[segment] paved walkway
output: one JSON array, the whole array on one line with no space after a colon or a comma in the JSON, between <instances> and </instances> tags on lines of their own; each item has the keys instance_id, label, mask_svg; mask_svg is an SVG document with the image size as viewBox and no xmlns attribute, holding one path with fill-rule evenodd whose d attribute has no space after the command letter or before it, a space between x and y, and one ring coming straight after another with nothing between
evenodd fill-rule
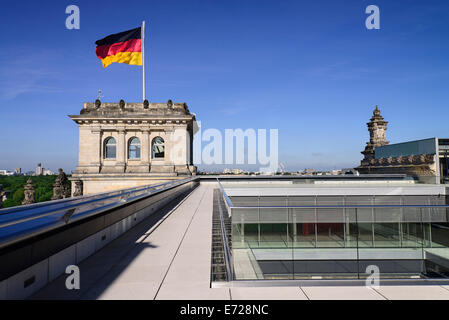
<instances>
[{"instance_id":1,"label":"paved walkway","mask_svg":"<svg viewBox=\"0 0 449 320\"><path fill-rule=\"evenodd\" d=\"M166 208L153 217L149 218L109 244L92 256L80 263L81 285L80 290L65 290L65 283L66 275L63 275L35 294L31 299L219 299L229 299L229 289L210 289L211 232L213 201L213 190L217 184L202 184L180 203L174 207Z\"/></svg>"},{"instance_id":2,"label":"paved walkway","mask_svg":"<svg viewBox=\"0 0 449 320\"><path fill-rule=\"evenodd\" d=\"M163 209L152 217L144 221L106 246L101 250L79 264L81 276L81 290L66 290L65 285L66 274L61 276L34 295L31 299L194 299L202 300L215 299L225 300L232 299L279 299L283 300L294 299L300 300L313 299L449 299L449 287L441 286L384 286L376 290L363 287L256 287L210 288L211 231L213 203L213 189L218 186L213 183L206 183L201 185L180 203Z\"/></svg>"}]
</instances>

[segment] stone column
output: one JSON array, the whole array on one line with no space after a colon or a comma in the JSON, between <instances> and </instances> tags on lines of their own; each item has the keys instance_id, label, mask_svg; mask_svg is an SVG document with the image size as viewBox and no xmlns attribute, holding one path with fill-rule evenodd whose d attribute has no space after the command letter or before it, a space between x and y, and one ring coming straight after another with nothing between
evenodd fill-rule
<instances>
[{"instance_id":1,"label":"stone column","mask_svg":"<svg viewBox=\"0 0 449 320\"><path fill-rule=\"evenodd\" d=\"M144 171L149 173L150 155L150 143L149 138L150 140L149 133L150 128L144 128L142 129L141 130L142 134L141 147L141 152L140 156L141 160L141 165L145 167Z\"/></svg>"},{"instance_id":2,"label":"stone column","mask_svg":"<svg viewBox=\"0 0 449 320\"><path fill-rule=\"evenodd\" d=\"M142 164L149 164L149 156L150 148L149 143L150 145L149 136L149 128L144 128L140 131L142 131L141 151L141 160Z\"/></svg>"},{"instance_id":3,"label":"stone column","mask_svg":"<svg viewBox=\"0 0 449 320\"><path fill-rule=\"evenodd\" d=\"M125 129L123 128L118 128L118 138L116 150L116 167L118 171L123 172L125 171L126 151L127 145L126 146L125 135Z\"/></svg>"},{"instance_id":4,"label":"stone column","mask_svg":"<svg viewBox=\"0 0 449 320\"><path fill-rule=\"evenodd\" d=\"M172 144L173 135L173 131L175 131L171 128L166 128L165 130L164 128L165 138L164 143L165 151L164 149L165 155L164 159L166 164L172 164L172 150L173 142Z\"/></svg>"},{"instance_id":5,"label":"stone column","mask_svg":"<svg viewBox=\"0 0 449 320\"><path fill-rule=\"evenodd\" d=\"M97 127L98 128L94 128L91 130L93 146L95 152L93 155L94 161L92 161L90 166L92 169L93 173L100 173L101 159L102 135L101 128Z\"/></svg>"}]
</instances>

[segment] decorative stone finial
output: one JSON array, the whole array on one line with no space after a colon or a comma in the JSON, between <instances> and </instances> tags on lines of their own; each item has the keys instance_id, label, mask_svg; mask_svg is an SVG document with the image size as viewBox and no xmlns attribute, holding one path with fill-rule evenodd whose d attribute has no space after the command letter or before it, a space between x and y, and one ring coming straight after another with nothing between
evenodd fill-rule
<instances>
[{"instance_id":1,"label":"decorative stone finial","mask_svg":"<svg viewBox=\"0 0 449 320\"><path fill-rule=\"evenodd\" d=\"M74 190L73 195L74 197L83 195L83 184L81 180L76 180L74 184Z\"/></svg>"},{"instance_id":2,"label":"decorative stone finial","mask_svg":"<svg viewBox=\"0 0 449 320\"><path fill-rule=\"evenodd\" d=\"M148 109L149 105L149 102L146 98L143 103L144 109Z\"/></svg>"},{"instance_id":3,"label":"decorative stone finial","mask_svg":"<svg viewBox=\"0 0 449 320\"><path fill-rule=\"evenodd\" d=\"M122 99L119 101L119 105L122 110L124 109L125 105L125 101Z\"/></svg>"},{"instance_id":4,"label":"decorative stone finial","mask_svg":"<svg viewBox=\"0 0 449 320\"><path fill-rule=\"evenodd\" d=\"M373 116L380 116L380 111L377 105L376 105L375 109L373 111Z\"/></svg>"},{"instance_id":5,"label":"decorative stone finial","mask_svg":"<svg viewBox=\"0 0 449 320\"><path fill-rule=\"evenodd\" d=\"M167 106L170 108L172 108L173 104L172 100L170 98L167 103Z\"/></svg>"},{"instance_id":6,"label":"decorative stone finial","mask_svg":"<svg viewBox=\"0 0 449 320\"><path fill-rule=\"evenodd\" d=\"M67 178L63 170L60 167L59 172L59 174L55 181L53 185L53 195L51 199L52 200L62 199L65 198L70 197L70 191L67 185Z\"/></svg>"},{"instance_id":7,"label":"decorative stone finial","mask_svg":"<svg viewBox=\"0 0 449 320\"><path fill-rule=\"evenodd\" d=\"M32 179L30 178L29 178L24 188L24 200L22 201L22 205L28 205L34 203L35 203L34 193L35 193L34 187L32 183L33 183Z\"/></svg>"}]
</instances>

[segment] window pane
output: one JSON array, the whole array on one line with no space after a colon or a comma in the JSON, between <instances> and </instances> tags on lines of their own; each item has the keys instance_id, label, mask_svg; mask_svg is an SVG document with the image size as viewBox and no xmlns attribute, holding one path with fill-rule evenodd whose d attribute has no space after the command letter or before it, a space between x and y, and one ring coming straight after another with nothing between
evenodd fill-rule
<instances>
[{"instance_id":1,"label":"window pane","mask_svg":"<svg viewBox=\"0 0 449 320\"><path fill-rule=\"evenodd\" d=\"M130 146L129 153L129 158L132 159L136 159L140 158L140 147L136 146Z\"/></svg>"},{"instance_id":2,"label":"window pane","mask_svg":"<svg viewBox=\"0 0 449 320\"><path fill-rule=\"evenodd\" d=\"M116 143L114 138L110 137L105 140L105 144L104 157L107 158L115 158L116 156Z\"/></svg>"},{"instance_id":3,"label":"window pane","mask_svg":"<svg viewBox=\"0 0 449 320\"><path fill-rule=\"evenodd\" d=\"M153 158L164 158L164 141L161 137L157 137L153 139Z\"/></svg>"},{"instance_id":4,"label":"window pane","mask_svg":"<svg viewBox=\"0 0 449 320\"><path fill-rule=\"evenodd\" d=\"M131 139L129 143L128 154L128 158L131 159L136 159L140 158L140 140L136 137L135 137Z\"/></svg>"},{"instance_id":5,"label":"window pane","mask_svg":"<svg viewBox=\"0 0 449 320\"><path fill-rule=\"evenodd\" d=\"M114 145L107 145L106 148L106 158L115 158L116 156L116 146Z\"/></svg>"}]
</instances>

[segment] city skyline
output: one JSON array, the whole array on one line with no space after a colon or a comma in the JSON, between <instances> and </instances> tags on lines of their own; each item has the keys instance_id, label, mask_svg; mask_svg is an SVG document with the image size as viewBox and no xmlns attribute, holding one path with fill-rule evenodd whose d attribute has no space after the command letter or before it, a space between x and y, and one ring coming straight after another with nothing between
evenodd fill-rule
<instances>
[{"instance_id":1,"label":"city skyline","mask_svg":"<svg viewBox=\"0 0 449 320\"><path fill-rule=\"evenodd\" d=\"M77 164L78 137L76 127L66 115L78 113L85 101L94 102L99 88L103 91L104 101L141 101L141 67L114 64L104 70L95 54L95 41L109 34L139 26L142 20L147 20L146 62L147 66L147 94L150 102L186 102L193 113L197 114L205 129L279 129L279 159L290 172L312 167L318 170L347 168L359 165L368 135L366 125L376 104L388 122L387 140L391 143L448 135L446 121L449 111L446 106L449 96L444 84L449 80L448 66L445 55L448 49L445 12L449 9L449 4L442 1L431 1L431 6L416 1L398 2L377 1L381 14L381 30L366 30L365 25L367 1L351 1L341 2L321 1L317 4L287 0L281 4L269 1L230 1L225 4L203 1L133 2L121 11L84 1L76 2L80 9L80 30L65 29L65 5L46 2L8 3L0 14L6 25L15 30L14 34L4 34L4 49L0 56L2 120L0 150L0 168L12 170L20 166L24 172L33 170L39 161L55 172L60 167L70 174ZM249 166L222 166L244 169Z\"/></svg>"}]
</instances>

